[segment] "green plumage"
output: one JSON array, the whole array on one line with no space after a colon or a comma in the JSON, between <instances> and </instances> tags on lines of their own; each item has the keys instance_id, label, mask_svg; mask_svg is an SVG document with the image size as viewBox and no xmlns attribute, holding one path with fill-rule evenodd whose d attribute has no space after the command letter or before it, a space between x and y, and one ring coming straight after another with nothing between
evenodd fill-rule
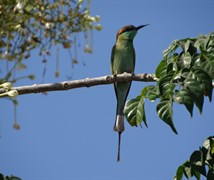
<instances>
[{"instance_id":1,"label":"green plumage","mask_svg":"<svg viewBox=\"0 0 214 180\"><path fill-rule=\"evenodd\" d=\"M133 40L138 30L147 25L141 25L143 26L136 27L132 25L128 25L121 28L118 32L116 38L116 42L112 49L111 60L111 70L113 75L121 74L125 72L128 73L134 73L135 63L135 50L133 44ZM120 147L121 133L125 130L124 121L124 116L123 111L126 100L131 86L131 82L123 82L117 83L118 82L114 83L114 88L117 100L116 118L114 126L114 131L117 131L119 135L118 148L118 156L117 161L120 161Z\"/></svg>"},{"instance_id":2,"label":"green plumage","mask_svg":"<svg viewBox=\"0 0 214 180\"><path fill-rule=\"evenodd\" d=\"M135 62L135 51L133 45L133 41L128 40L124 39L120 39L122 40L118 40L116 44L114 45L112 50L111 65L112 74L116 75L117 74L121 74L125 72L129 73L133 73L134 72ZM117 115L122 115L123 117L123 109L129 92L131 84L131 82L127 83L114 83L114 87L117 100L117 112L116 110ZM124 130L117 129L114 125L114 130L119 132Z\"/></svg>"}]
</instances>

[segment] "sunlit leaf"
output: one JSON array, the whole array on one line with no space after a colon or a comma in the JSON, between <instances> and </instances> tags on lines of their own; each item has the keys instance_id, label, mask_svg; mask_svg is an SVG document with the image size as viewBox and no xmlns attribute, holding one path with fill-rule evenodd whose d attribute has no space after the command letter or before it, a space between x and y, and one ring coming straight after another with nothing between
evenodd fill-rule
<instances>
[{"instance_id":1,"label":"sunlit leaf","mask_svg":"<svg viewBox=\"0 0 214 180\"><path fill-rule=\"evenodd\" d=\"M185 52L187 53L182 54L181 59L182 62L181 62L183 66L183 68L190 68L191 62L192 62L192 58L189 52Z\"/></svg>"},{"instance_id":2,"label":"sunlit leaf","mask_svg":"<svg viewBox=\"0 0 214 180\"><path fill-rule=\"evenodd\" d=\"M163 56L164 58L165 56L165 58L171 54L177 49L178 45L177 41L173 41L171 45L165 50L164 49Z\"/></svg>"},{"instance_id":3,"label":"sunlit leaf","mask_svg":"<svg viewBox=\"0 0 214 180\"><path fill-rule=\"evenodd\" d=\"M157 68L156 69L155 75L157 78L164 77L162 76L166 75L166 71L167 67L166 69L167 66L166 61L164 58L159 64Z\"/></svg>"},{"instance_id":4,"label":"sunlit leaf","mask_svg":"<svg viewBox=\"0 0 214 180\"><path fill-rule=\"evenodd\" d=\"M182 180L183 174L183 166L179 166L177 169L176 174L176 179L173 180Z\"/></svg>"},{"instance_id":5,"label":"sunlit leaf","mask_svg":"<svg viewBox=\"0 0 214 180\"><path fill-rule=\"evenodd\" d=\"M147 125L145 113L144 104L145 106L144 100L145 102L145 98L141 97L141 98L137 107L137 113L136 118L137 124L141 124L142 120L147 128L148 126Z\"/></svg>"},{"instance_id":6,"label":"sunlit leaf","mask_svg":"<svg viewBox=\"0 0 214 180\"><path fill-rule=\"evenodd\" d=\"M211 151L211 156L213 156L214 158L214 137L212 138L210 138L210 150L211 148L210 153Z\"/></svg>"},{"instance_id":7,"label":"sunlit leaf","mask_svg":"<svg viewBox=\"0 0 214 180\"><path fill-rule=\"evenodd\" d=\"M194 101L200 112L201 113L202 113L204 98L203 93L203 89L200 83L195 79L194 79L189 78L184 81L184 86L192 95L194 99Z\"/></svg>"},{"instance_id":8,"label":"sunlit leaf","mask_svg":"<svg viewBox=\"0 0 214 180\"><path fill-rule=\"evenodd\" d=\"M193 112L194 102L194 101L189 91L185 89L183 89L175 93L174 100L176 102L180 104L184 104L187 109L192 117Z\"/></svg>"},{"instance_id":9,"label":"sunlit leaf","mask_svg":"<svg viewBox=\"0 0 214 180\"><path fill-rule=\"evenodd\" d=\"M185 42L184 49L185 54L188 50L191 42L192 41L188 40Z\"/></svg>"},{"instance_id":10,"label":"sunlit leaf","mask_svg":"<svg viewBox=\"0 0 214 180\"><path fill-rule=\"evenodd\" d=\"M157 109L158 116L167 124L170 126L174 133L178 134L176 129L175 128L172 117L173 113L172 112L172 100L170 99L162 99L158 104L156 109Z\"/></svg>"},{"instance_id":11,"label":"sunlit leaf","mask_svg":"<svg viewBox=\"0 0 214 180\"><path fill-rule=\"evenodd\" d=\"M183 171L185 176L187 177L185 178L189 178L188 179L192 177L193 175L191 167L190 162L186 161L188 162L186 162L183 164L184 168L183 170L185 171Z\"/></svg>"},{"instance_id":12,"label":"sunlit leaf","mask_svg":"<svg viewBox=\"0 0 214 180\"><path fill-rule=\"evenodd\" d=\"M206 72L209 74L212 79L214 79L214 56L211 56L209 61L206 61L202 63L200 67Z\"/></svg>"},{"instance_id":13,"label":"sunlit leaf","mask_svg":"<svg viewBox=\"0 0 214 180\"><path fill-rule=\"evenodd\" d=\"M140 125L142 121L143 121L146 126L147 126L145 113L144 106L144 98L143 96L139 96L134 99L132 99L128 101L127 102L124 109L124 115L125 115L127 120L131 126L135 126Z\"/></svg>"},{"instance_id":14,"label":"sunlit leaf","mask_svg":"<svg viewBox=\"0 0 214 180\"><path fill-rule=\"evenodd\" d=\"M147 94L147 98L151 101L152 101L156 100L159 96L160 92L159 94L159 90L158 87L153 87L155 88L151 89L150 90Z\"/></svg>"},{"instance_id":15,"label":"sunlit leaf","mask_svg":"<svg viewBox=\"0 0 214 180\"><path fill-rule=\"evenodd\" d=\"M170 97L172 95L175 85L176 84L172 83L173 74L168 74L170 75L164 76L164 77L160 79L159 84L160 95L163 97Z\"/></svg>"},{"instance_id":16,"label":"sunlit leaf","mask_svg":"<svg viewBox=\"0 0 214 180\"><path fill-rule=\"evenodd\" d=\"M157 88L157 86L151 85L147 86L146 86L142 89L141 93L141 97L142 96L149 99L151 101L153 101L158 98L159 94L159 92Z\"/></svg>"},{"instance_id":17,"label":"sunlit leaf","mask_svg":"<svg viewBox=\"0 0 214 180\"><path fill-rule=\"evenodd\" d=\"M208 96L211 103L212 97L212 91L213 89L212 84L212 80L208 74L204 71L199 69L195 69L193 72L196 78L203 86L203 95Z\"/></svg>"}]
</instances>

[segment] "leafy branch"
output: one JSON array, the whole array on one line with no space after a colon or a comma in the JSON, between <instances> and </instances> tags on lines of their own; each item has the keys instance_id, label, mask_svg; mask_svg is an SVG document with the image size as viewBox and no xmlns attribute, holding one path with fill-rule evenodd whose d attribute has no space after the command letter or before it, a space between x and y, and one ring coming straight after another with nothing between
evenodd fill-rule
<instances>
[{"instance_id":1,"label":"leafy branch","mask_svg":"<svg viewBox=\"0 0 214 180\"><path fill-rule=\"evenodd\" d=\"M214 178L214 136L210 136L204 141L203 146L199 148L199 150L194 151L191 155L189 160L188 160L178 167L174 180L181 180L184 174L188 179L194 176L197 180L200 180L200 174L201 174L209 180L213 180Z\"/></svg>"},{"instance_id":2,"label":"leafy branch","mask_svg":"<svg viewBox=\"0 0 214 180\"><path fill-rule=\"evenodd\" d=\"M21 180L21 178L11 175L12 176L4 176L4 175L0 173L0 180Z\"/></svg>"},{"instance_id":3,"label":"leafy branch","mask_svg":"<svg viewBox=\"0 0 214 180\"><path fill-rule=\"evenodd\" d=\"M200 113L202 113L203 107L204 97L208 97L209 101L212 102L212 91L213 89L212 82L214 78L214 31L213 33L195 38L190 38L174 41L163 53L163 59L158 66L155 73L157 80L156 85L151 85L144 87L140 95L133 99L128 101L125 106L124 113L131 126L137 126L144 122L145 126L147 126L145 110L144 107L145 99L152 101L159 99L156 109L158 115L166 124L170 126L174 133L178 134L173 121L173 103L183 104L189 112L192 117L193 111L194 104L198 109Z\"/></svg>"}]
</instances>

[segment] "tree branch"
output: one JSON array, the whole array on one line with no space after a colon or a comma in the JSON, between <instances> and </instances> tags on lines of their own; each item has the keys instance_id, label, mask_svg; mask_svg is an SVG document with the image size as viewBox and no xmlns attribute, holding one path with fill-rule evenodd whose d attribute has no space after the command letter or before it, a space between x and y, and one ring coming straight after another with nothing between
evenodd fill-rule
<instances>
[{"instance_id":1,"label":"tree branch","mask_svg":"<svg viewBox=\"0 0 214 180\"><path fill-rule=\"evenodd\" d=\"M89 87L99 85L111 84L115 82L122 82L137 81L152 82L156 81L155 79L155 75L153 74L134 74L124 73L122 74L115 75L101 76L103 77L89 78L83 79L70 81L66 81L57 83L41 84L37 84L25 86L14 87L11 89L17 90L19 94L20 95L24 94L39 93L53 91L69 90L71 89L85 87ZM0 89L0 93L4 93L5 91L4 89Z\"/></svg>"}]
</instances>

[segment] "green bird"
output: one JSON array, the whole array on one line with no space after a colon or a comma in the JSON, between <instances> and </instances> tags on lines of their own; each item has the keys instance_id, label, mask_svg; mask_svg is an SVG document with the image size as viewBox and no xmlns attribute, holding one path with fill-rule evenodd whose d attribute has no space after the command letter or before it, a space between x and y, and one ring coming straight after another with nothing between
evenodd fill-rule
<instances>
[{"instance_id":1,"label":"green bird","mask_svg":"<svg viewBox=\"0 0 214 180\"><path fill-rule=\"evenodd\" d=\"M132 25L128 25L123 27L119 30L118 31L116 37L116 42L112 49L111 58L111 70L113 75L125 73L124 72L130 73L134 73L135 63L135 50L133 44L134 37L136 36L138 30L148 25L148 24L145 25L143 25L136 27ZM114 88L117 100L116 118L114 126L114 131L117 131L119 136L118 145L118 154L117 161L120 161L120 149L121 133L125 130L124 121L124 116L123 112L125 103L130 89L131 83L132 82L118 82L120 83L115 82L114 84Z\"/></svg>"}]
</instances>

